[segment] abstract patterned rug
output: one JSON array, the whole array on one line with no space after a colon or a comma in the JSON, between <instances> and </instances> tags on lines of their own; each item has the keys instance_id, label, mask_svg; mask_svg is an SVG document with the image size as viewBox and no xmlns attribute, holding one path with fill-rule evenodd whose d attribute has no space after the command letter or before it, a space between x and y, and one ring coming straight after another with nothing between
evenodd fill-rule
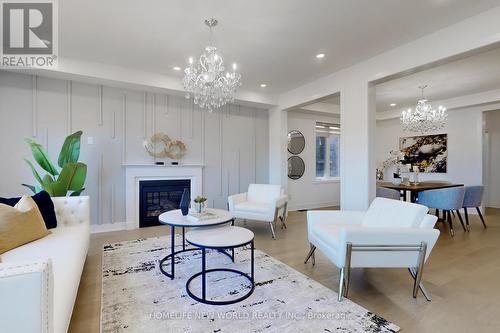
<instances>
[{"instance_id":1,"label":"abstract patterned rug","mask_svg":"<svg viewBox=\"0 0 500 333\"><path fill-rule=\"evenodd\" d=\"M196 302L187 295L185 285L188 278L201 270L201 251L196 250L183 253L176 260L174 281L159 272L159 261L170 252L168 236L122 242L105 245L103 251L101 329L102 333L135 332L166 332L170 333L185 332L324 332L398 332L399 327L347 299L339 303L336 293L261 251L255 250L255 290L249 298L237 304L220 306L207 305ZM207 275L207 298L215 299L237 298L248 291L248 280L230 273L215 272ZM225 267L237 269L246 272L250 272L250 249L244 248L235 250L236 263L232 263L226 255L212 251L207 252L207 268ZM192 283L192 291L199 295L201 280L196 278ZM165 270L170 271L169 264L165 263ZM179 236L175 244L182 243Z\"/></svg>"}]
</instances>

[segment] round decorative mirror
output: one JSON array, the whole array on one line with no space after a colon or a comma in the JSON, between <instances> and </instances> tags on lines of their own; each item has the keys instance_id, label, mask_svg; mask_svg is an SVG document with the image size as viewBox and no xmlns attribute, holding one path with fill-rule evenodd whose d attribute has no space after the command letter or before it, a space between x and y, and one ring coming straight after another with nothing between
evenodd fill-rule
<instances>
[{"instance_id":1,"label":"round decorative mirror","mask_svg":"<svg viewBox=\"0 0 500 333\"><path fill-rule=\"evenodd\" d=\"M288 177L291 179L295 180L300 179L303 175L305 171L305 164L302 158L298 156L291 156L288 160Z\"/></svg>"},{"instance_id":2,"label":"round decorative mirror","mask_svg":"<svg viewBox=\"0 0 500 333\"><path fill-rule=\"evenodd\" d=\"M305 144L305 139L302 133L301 132L296 130L293 130L288 133L287 146L287 148L290 153L295 155L299 154L304 150Z\"/></svg>"}]
</instances>

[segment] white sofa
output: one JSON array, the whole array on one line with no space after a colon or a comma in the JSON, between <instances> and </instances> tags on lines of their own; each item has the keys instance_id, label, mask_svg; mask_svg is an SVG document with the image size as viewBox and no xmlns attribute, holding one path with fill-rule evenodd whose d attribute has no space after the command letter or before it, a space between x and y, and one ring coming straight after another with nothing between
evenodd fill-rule
<instances>
[{"instance_id":1,"label":"white sofa","mask_svg":"<svg viewBox=\"0 0 500 333\"><path fill-rule=\"evenodd\" d=\"M350 269L358 267L403 268L408 268L414 279L413 297L416 297L419 288L426 298L431 300L421 282L424 264L431 252L439 236L439 230L433 229L438 217L427 214L428 208L424 206L402 201L383 198L376 198L366 212L350 211L307 211L308 238L311 245L311 249L305 260L306 264L310 257L315 264L314 253L317 247L336 266L340 269L339 291L338 296L340 301L343 295L347 297L350 277Z\"/></svg>"},{"instance_id":2,"label":"white sofa","mask_svg":"<svg viewBox=\"0 0 500 333\"><path fill-rule=\"evenodd\" d=\"M275 233L273 223L279 218L282 224L282 228L286 228L285 222L287 211L287 197L279 185L259 184L250 184L247 192L234 195L228 197L228 206L229 210L235 218L265 222L269 224L272 234L273 239L275 239Z\"/></svg>"},{"instance_id":3,"label":"white sofa","mask_svg":"<svg viewBox=\"0 0 500 333\"><path fill-rule=\"evenodd\" d=\"M1 255L0 272L0 331L4 332L35 333L62 333L67 332L89 246L89 197L62 197L53 199L57 220L57 228L50 229L51 234L43 238L9 251Z\"/></svg>"}]
</instances>

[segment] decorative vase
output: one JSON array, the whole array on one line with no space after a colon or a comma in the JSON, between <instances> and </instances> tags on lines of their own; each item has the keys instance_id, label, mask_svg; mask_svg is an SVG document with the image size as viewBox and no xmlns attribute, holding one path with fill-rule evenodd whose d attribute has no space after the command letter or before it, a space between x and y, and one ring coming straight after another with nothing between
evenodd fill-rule
<instances>
[{"instance_id":1,"label":"decorative vase","mask_svg":"<svg viewBox=\"0 0 500 333\"><path fill-rule=\"evenodd\" d=\"M186 187L183 191L183 192L179 206L181 210L183 216L184 216L188 215L190 200L190 194L188 189Z\"/></svg>"},{"instance_id":2,"label":"decorative vase","mask_svg":"<svg viewBox=\"0 0 500 333\"><path fill-rule=\"evenodd\" d=\"M205 209L205 202L195 202L194 205L194 209L196 213L200 214L204 213Z\"/></svg>"}]
</instances>

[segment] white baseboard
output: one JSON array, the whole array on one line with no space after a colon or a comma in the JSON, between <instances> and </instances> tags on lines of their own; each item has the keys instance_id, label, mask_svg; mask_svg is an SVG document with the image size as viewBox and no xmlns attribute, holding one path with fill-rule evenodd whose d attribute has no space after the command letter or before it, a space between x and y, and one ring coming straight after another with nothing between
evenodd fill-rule
<instances>
[{"instance_id":1,"label":"white baseboard","mask_svg":"<svg viewBox=\"0 0 500 333\"><path fill-rule=\"evenodd\" d=\"M293 205L288 206L288 210L291 211L303 210L314 209L336 206L340 206L340 202L327 202L323 203L309 203L303 204Z\"/></svg>"},{"instance_id":2,"label":"white baseboard","mask_svg":"<svg viewBox=\"0 0 500 333\"><path fill-rule=\"evenodd\" d=\"M90 227L90 232L93 233L99 233L115 231L127 230L127 223L125 222L118 222L114 223L109 223L97 225L93 224Z\"/></svg>"},{"instance_id":3,"label":"white baseboard","mask_svg":"<svg viewBox=\"0 0 500 333\"><path fill-rule=\"evenodd\" d=\"M496 201L491 201L489 202L487 207L496 208L500 208L500 202Z\"/></svg>"}]
</instances>

